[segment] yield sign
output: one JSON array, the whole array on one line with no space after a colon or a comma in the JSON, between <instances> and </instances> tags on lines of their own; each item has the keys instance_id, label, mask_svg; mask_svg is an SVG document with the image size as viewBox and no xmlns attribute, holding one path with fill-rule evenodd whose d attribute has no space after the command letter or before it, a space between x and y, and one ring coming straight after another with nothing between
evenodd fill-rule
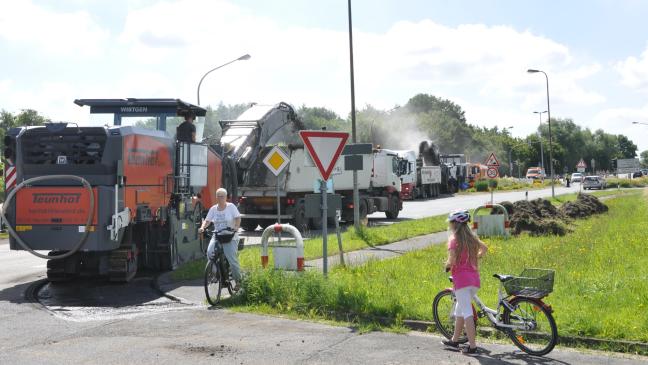
<instances>
[{"instance_id":1,"label":"yield sign","mask_svg":"<svg viewBox=\"0 0 648 365\"><path fill-rule=\"evenodd\" d=\"M290 160L286 154L282 149L275 145L271 150L266 156L263 160L264 163L277 177L281 172L288 164Z\"/></svg>"},{"instance_id":2,"label":"yield sign","mask_svg":"<svg viewBox=\"0 0 648 365\"><path fill-rule=\"evenodd\" d=\"M329 177L340 155L349 136L349 134L345 132L313 131L300 131L299 133L313 161L317 167L321 175L322 179L326 181Z\"/></svg>"},{"instance_id":3,"label":"yield sign","mask_svg":"<svg viewBox=\"0 0 648 365\"><path fill-rule=\"evenodd\" d=\"M491 153L489 157L486 162L486 165L490 167L499 167L500 165L494 153Z\"/></svg>"}]
</instances>

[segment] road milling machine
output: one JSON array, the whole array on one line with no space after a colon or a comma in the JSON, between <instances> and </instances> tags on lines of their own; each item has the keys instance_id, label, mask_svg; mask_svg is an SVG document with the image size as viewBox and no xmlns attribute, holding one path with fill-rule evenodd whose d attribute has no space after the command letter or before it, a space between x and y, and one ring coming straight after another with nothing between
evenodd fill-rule
<instances>
[{"instance_id":1,"label":"road milling machine","mask_svg":"<svg viewBox=\"0 0 648 365\"><path fill-rule=\"evenodd\" d=\"M170 270L184 262L202 257L205 247L197 230L207 209L216 202L215 190L223 185L222 158L212 147L204 144L178 142L175 138L176 127L187 113L196 115L197 141L202 133L206 110L178 99L79 99L74 101L77 105L90 108L92 126L79 126L73 123L49 123L44 126L10 128L4 142L6 200L3 210L10 232L10 249L26 250L47 260L47 276L50 281L66 280L79 275L106 275L111 281L124 282L131 280L139 268Z\"/></svg>"}]
</instances>

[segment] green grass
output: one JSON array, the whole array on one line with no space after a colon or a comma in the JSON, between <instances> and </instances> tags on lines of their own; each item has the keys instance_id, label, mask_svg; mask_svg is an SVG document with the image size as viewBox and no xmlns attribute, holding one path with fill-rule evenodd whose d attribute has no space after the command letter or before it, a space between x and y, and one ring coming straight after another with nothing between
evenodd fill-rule
<instances>
[{"instance_id":1,"label":"green grass","mask_svg":"<svg viewBox=\"0 0 648 365\"><path fill-rule=\"evenodd\" d=\"M494 273L518 274L524 267L541 267L557 270L554 292L545 300L553 306L560 334L648 342L648 264L648 251L645 246L648 236L645 223L648 219L648 197L644 191L605 201L611 207L608 213L577 222L574 232L562 237L549 236L541 237L518 236L508 240L486 239L490 253L481 261L482 285L479 296L489 305L495 305L497 281L490 276ZM330 313L351 313L360 318L387 317L395 319L411 319L432 320L431 305L434 295L449 284L442 268L447 252L444 244L409 253L399 258L381 261L371 261L362 266L350 268L335 267L329 274L328 280L315 271L299 274L268 270L254 270L245 284L245 294L229 305L240 307L264 305L278 312L296 314L306 317L332 317Z\"/></svg>"},{"instance_id":2,"label":"green grass","mask_svg":"<svg viewBox=\"0 0 648 365\"><path fill-rule=\"evenodd\" d=\"M358 233L352 228L341 234L344 252L354 251L370 246L378 246L418 236L447 230L446 214L419 219L398 222L390 225L363 228ZM202 278L205 261L201 260L190 262L178 268L172 275L174 279L179 280ZM239 260L244 270L250 270L261 267L261 246L247 247L239 253ZM323 257L322 246L322 236L304 240L304 257L306 261ZM336 234L328 234L327 239L327 251L329 256L339 253ZM273 263L272 250L269 249L269 262Z\"/></svg>"},{"instance_id":3,"label":"green grass","mask_svg":"<svg viewBox=\"0 0 648 365\"><path fill-rule=\"evenodd\" d=\"M550 186L550 180L546 179L535 184L531 182L526 181L508 177L509 178L499 178L495 179L497 182L497 186L494 191L529 190L537 189L541 189ZM475 182L475 186L464 191L461 193L487 192L489 179L482 179Z\"/></svg>"},{"instance_id":4,"label":"green grass","mask_svg":"<svg viewBox=\"0 0 648 365\"><path fill-rule=\"evenodd\" d=\"M623 190L619 190L613 189L615 190L606 190L596 191L588 193L597 197L618 196L622 196L625 194L630 194L634 191ZM575 201L579 193L571 193L569 194L564 194L558 195L554 198L548 198L552 204L556 205L560 205L566 202L571 201Z\"/></svg>"}]
</instances>

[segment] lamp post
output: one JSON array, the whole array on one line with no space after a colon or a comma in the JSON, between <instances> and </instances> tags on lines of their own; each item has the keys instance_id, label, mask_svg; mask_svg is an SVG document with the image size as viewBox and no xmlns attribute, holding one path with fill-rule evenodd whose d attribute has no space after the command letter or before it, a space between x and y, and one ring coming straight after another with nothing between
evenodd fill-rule
<instances>
[{"instance_id":1,"label":"lamp post","mask_svg":"<svg viewBox=\"0 0 648 365\"><path fill-rule=\"evenodd\" d=\"M356 126L355 103L354 71L353 50L352 19L351 0L348 0L348 23L350 66L350 78L351 100L351 111L352 133L352 143L357 143ZM358 232L360 228L359 203L358 175L356 170L353 170L353 205L354 227Z\"/></svg>"},{"instance_id":2,"label":"lamp post","mask_svg":"<svg viewBox=\"0 0 648 365\"><path fill-rule=\"evenodd\" d=\"M544 171L545 168L544 163L544 155L543 150L542 137L540 133L538 133L538 135L540 143L540 147L541 151L540 150L541 158L541 167ZM547 111L541 111L543 112L536 111L532 112L535 113L539 115L540 123L541 126L541 121L542 115L543 113L547 113Z\"/></svg>"},{"instance_id":3,"label":"lamp post","mask_svg":"<svg viewBox=\"0 0 648 365\"><path fill-rule=\"evenodd\" d=\"M530 73L537 73L539 72L544 74L546 79L547 108L548 118L549 136L549 140L550 166L551 182L552 198L555 198L554 178L553 155L552 140L551 125L550 108L549 87L549 83L547 74L543 71L534 69L528 69L527 72Z\"/></svg>"},{"instance_id":4,"label":"lamp post","mask_svg":"<svg viewBox=\"0 0 648 365\"><path fill-rule=\"evenodd\" d=\"M203 81L208 74L214 71L230 64L237 61L249 60L252 57L248 54L245 54L245 55L214 68L206 72L202 77L199 82L197 89L197 104L200 105L200 88Z\"/></svg>"},{"instance_id":5,"label":"lamp post","mask_svg":"<svg viewBox=\"0 0 648 365\"><path fill-rule=\"evenodd\" d=\"M648 125L648 123L640 122L632 122L632 124L635 124Z\"/></svg>"}]
</instances>

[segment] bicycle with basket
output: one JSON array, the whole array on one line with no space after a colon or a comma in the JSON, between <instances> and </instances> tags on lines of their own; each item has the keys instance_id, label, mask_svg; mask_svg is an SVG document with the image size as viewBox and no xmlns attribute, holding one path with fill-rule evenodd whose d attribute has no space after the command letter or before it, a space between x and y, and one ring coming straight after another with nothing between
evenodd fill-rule
<instances>
[{"instance_id":1,"label":"bicycle with basket","mask_svg":"<svg viewBox=\"0 0 648 365\"><path fill-rule=\"evenodd\" d=\"M493 327L507 335L518 348L531 355L542 356L552 351L558 340L558 334L551 306L542 300L553 291L554 277L554 270L527 268L518 276L496 274L492 275L499 280L497 309L488 308L475 294L472 305L473 317L476 326L478 318L486 317ZM448 288L439 292L433 300L433 316L437 328L446 338L451 339L454 331L454 308L456 304L456 299L452 288ZM467 342L465 335L460 342ZM448 278L452 283L452 276Z\"/></svg>"},{"instance_id":2,"label":"bicycle with basket","mask_svg":"<svg viewBox=\"0 0 648 365\"><path fill-rule=\"evenodd\" d=\"M220 302L222 294L222 290L226 288L230 296L234 294L234 290L233 279L229 263L223 251L223 244L232 244L231 242L236 232L230 228L226 228L218 231L209 229L204 231L204 237L207 242L211 239L212 235L216 235L217 243L215 248L213 257L208 257L208 261L204 270L204 288L206 297L209 304L213 306ZM242 250L244 246L244 239L240 238L238 244L238 251Z\"/></svg>"}]
</instances>

